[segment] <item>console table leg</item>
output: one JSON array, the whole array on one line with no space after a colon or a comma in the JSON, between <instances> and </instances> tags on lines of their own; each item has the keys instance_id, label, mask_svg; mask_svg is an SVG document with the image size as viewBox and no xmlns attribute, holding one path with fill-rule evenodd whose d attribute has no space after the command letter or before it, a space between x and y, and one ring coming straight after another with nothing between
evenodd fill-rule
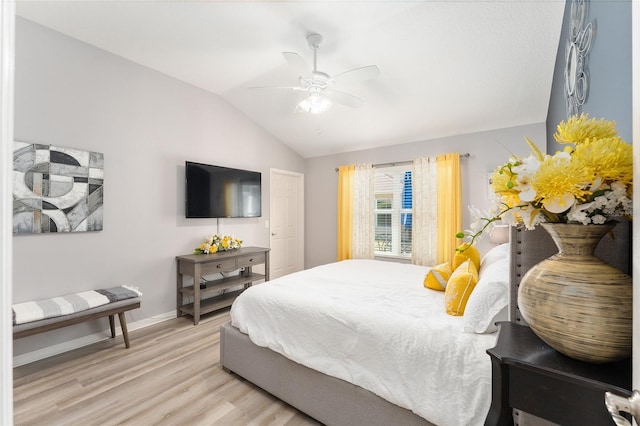
<instances>
[{"instance_id":1,"label":"console table leg","mask_svg":"<svg viewBox=\"0 0 640 426\"><path fill-rule=\"evenodd\" d=\"M202 275L202 270L199 264L194 265L193 287L194 291L194 296L193 305L194 313L193 317L194 325L198 325L200 318L200 306L201 302L200 297L200 283Z\"/></svg>"},{"instance_id":2,"label":"console table leg","mask_svg":"<svg viewBox=\"0 0 640 426\"><path fill-rule=\"evenodd\" d=\"M180 265L178 260L177 265L177 275L176 279L177 291L176 299L177 303L176 308L176 316L179 317L183 315L181 308L184 302L183 295L181 290L183 286L183 275L180 271Z\"/></svg>"}]
</instances>

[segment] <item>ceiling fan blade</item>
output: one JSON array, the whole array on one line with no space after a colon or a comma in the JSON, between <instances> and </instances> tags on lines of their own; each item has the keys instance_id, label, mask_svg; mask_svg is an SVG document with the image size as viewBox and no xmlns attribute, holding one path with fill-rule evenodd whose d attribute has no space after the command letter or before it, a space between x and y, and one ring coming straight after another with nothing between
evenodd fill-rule
<instances>
[{"instance_id":1,"label":"ceiling fan blade","mask_svg":"<svg viewBox=\"0 0 640 426\"><path fill-rule=\"evenodd\" d=\"M360 107L364 102L363 100L355 96L341 91L331 90L328 89L322 92L332 101L336 102L349 107L356 108Z\"/></svg>"},{"instance_id":2,"label":"ceiling fan blade","mask_svg":"<svg viewBox=\"0 0 640 426\"><path fill-rule=\"evenodd\" d=\"M375 65L372 65L353 69L334 76L333 80L336 84L349 83L364 81L372 79L378 77L380 74L379 68Z\"/></svg>"},{"instance_id":3,"label":"ceiling fan blade","mask_svg":"<svg viewBox=\"0 0 640 426\"><path fill-rule=\"evenodd\" d=\"M287 62L296 73L300 76L309 76L311 71L305 60L298 54L293 52L282 52L283 56Z\"/></svg>"},{"instance_id":4,"label":"ceiling fan blade","mask_svg":"<svg viewBox=\"0 0 640 426\"><path fill-rule=\"evenodd\" d=\"M254 90L269 89L285 89L297 91L300 90L306 90L298 86L256 86L252 87L248 88Z\"/></svg>"}]
</instances>

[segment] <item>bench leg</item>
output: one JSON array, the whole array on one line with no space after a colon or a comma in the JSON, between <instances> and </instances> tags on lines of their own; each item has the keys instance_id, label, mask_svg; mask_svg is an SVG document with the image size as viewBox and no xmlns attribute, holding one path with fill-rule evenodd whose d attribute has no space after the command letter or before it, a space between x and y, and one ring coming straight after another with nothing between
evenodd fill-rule
<instances>
[{"instance_id":1,"label":"bench leg","mask_svg":"<svg viewBox=\"0 0 640 426\"><path fill-rule=\"evenodd\" d=\"M126 348L129 348L130 346L128 333L125 316L125 312L119 312L118 314L121 327L125 344Z\"/></svg>"},{"instance_id":2,"label":"bench leg","mask_svg":"<svg viewBox=\"0 0 640 426\"><path fill-rule=\"evenodd\" d=\"M109 321L111 333L111 337L114 338L115 338L116 334L115 323L115 315L109 315Z\"/></svg>"}]
</instances>

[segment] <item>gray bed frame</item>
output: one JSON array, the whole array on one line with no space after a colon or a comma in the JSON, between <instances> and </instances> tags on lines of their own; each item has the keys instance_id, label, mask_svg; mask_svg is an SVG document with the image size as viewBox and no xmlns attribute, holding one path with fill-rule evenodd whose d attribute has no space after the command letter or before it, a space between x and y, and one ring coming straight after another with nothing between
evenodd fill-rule
<instances>
[{"instance_id":1,"label":"gray bed frame","mask_svg":"<svg viewBox=\"0 0 640 426\"><path fill-rule=\"evenodd\" d=\"M242 377L287 403L326 425L365 425L378 426L401 425L433 425L409 410L402 408L387 401L367 390L340 379L326 375L290 360L279 354L266 348L255 345L248 337L230 324L226 323L221 327L220 360L222 367Z\"/></svg>"},{"instance_id":2,"label":"gray bed frame","mask_svg":"<svg viewBox=\"0 0 640 426\"><path fill-rule=\"evenodd\" d=\"M342 380L323 374L294 362L275 352L253 344L249 338L227 322L221 328L220 361L223 368L240 376L326 425L370 425L374 426L403 425L434 425L409 410L395 405L364 389ZM511 244L510 309L510 320L524 324L517 307L517 289L521 278L530 267L557 252L555 245L547 233L540 227L532 232L512 227L510 237ZM595 253L604 260L628 273L630 266L629 240L630 236L630 226L627 221L619 223L614 230L616 238L604 237ZM521 421L526 413L519 412Z\"/></svg>"}]
</instances>

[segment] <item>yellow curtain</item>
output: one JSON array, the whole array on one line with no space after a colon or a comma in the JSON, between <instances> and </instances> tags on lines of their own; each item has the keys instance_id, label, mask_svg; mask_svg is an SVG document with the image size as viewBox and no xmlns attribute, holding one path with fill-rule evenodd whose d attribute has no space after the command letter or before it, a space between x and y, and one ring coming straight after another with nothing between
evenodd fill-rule
<instances>
[{"instance_id":1,"label":"yellow curtain","mask_svg":"<svg viewBox=\"0 0 640 426\"><path fill-rule=\"evenodd\" d=\"M437 222L438 226L437 233L437 263L450 262L451 264L458 241L454 235L462 229L461 192L460 156L458 153L437 155Z\"/></svg>"},{"instance_id":2,"label":"yellow curtain","mask_svg":"<svg viewBox=\"0 0 640 426\"><path fill-rule=\"evenodd\" d=\"M353 213L353 193L355 165L340 166L338 172L338 189L337 212L337 261L352 259Z\"/></svg>"}]
</instances>

